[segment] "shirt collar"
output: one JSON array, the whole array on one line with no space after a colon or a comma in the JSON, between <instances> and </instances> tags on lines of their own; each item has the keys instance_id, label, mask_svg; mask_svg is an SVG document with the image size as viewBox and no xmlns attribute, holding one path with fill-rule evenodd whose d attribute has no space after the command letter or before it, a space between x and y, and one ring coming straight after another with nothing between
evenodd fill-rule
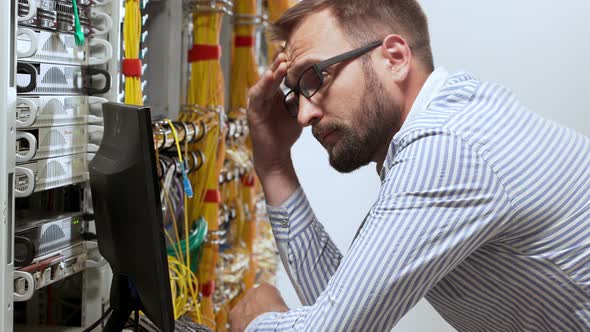
<instances>
[{"instance_id":1,"label":"shirt collar","mask_svg":"<svg viewBox=\"0 0 590 332\"><path fill-rule=\"evenodd\" d=\"M400 130L400 132L420 114L427 109L432 101L446 82L449 75L448 71L444 68L441 67L432 72L422 87L413 105ZM380 179L383 181L393 161L396 151L394 141L392 140L382 168L380 172Z\"/></svg>"}]
</instances>

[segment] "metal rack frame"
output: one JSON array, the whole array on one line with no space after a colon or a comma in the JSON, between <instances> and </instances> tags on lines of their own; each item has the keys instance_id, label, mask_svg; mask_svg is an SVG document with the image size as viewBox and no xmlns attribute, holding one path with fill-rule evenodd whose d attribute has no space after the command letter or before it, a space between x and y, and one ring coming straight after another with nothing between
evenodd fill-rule
<instances>
[{"instance_id":1,"label":"metal rack frame","mask_svg":"<svg viewBox=\"0 0 590 332\"><path fill-rule=\"evenodd\" d=\"M16 50L16 40L18 4L18 0L0 1L0 11L7 13L8 20L0 20L0 213L0 282L2 286L0 290L0 332L9 332L14 330L14 308L15 296L13 292L15 275L13 259L14 251L15 213L14 209L15 203L14 187L15 183L15 152L16 126L16 65L17 61ZM84 263L87 269L83 272L82 303L82 326L88 326L99 318L108 303L109 294L110 268L101 259L96 245L91 242L86 242L84 251L90 258ZM111 76L115 78L119 72L119 56L120 50L113 41L118 41L120 34L120 24L114 24L108 35L108 40L114 45L112 57L106 65ZM112 0L108 2L102 1L96 4L106 4L101 8L116 22L120 21L120 0ZM118 81L113 79L110 91L102 97L112 101L117 101ZM72 330L70 327L62 330Z\"/></svg>"},{"instance_id":2,"label":"metal rack frame","mask_svg":"<svg viewBox=\"0 0 590 332\"><path fill-rule=\"evenodd\" d=\"M16 53L15 49L17 0L0 1L0 12L11 13L8 19L0 20L0 155L0 273L0 283L2 287L0 298L0 330L5 331L12 331L13 319L13 260L14 238L14 198L13 194L14 186L15 150L15 130L16 90Z\"/></svg>"}]
</instances>

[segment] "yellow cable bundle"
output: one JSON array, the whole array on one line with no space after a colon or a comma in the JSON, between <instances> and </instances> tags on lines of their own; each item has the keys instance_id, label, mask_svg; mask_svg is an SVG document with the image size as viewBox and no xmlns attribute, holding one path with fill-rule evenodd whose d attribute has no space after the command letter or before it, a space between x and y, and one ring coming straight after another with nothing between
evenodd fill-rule
<instances>
[{"instance_id":1,"label":"yellow cable bundle","mask_svg":"<svg viewBox=\"0 0 590 332\"><path fill-rule=\"evenodd\" d=\"M193 284L198 282L196 276L184 262L180 261L175 256L168 256L168 263L171 276L170 278L172 294L173 294L173 303L175 319L179 319L185 314L194 312L195 320L199 323L201 323L200 311L198 307L198 299L197 292L194 291L194 286ZM196 303L197 307L193 308Z\"/></svg>"},{"instance_id":2,"label":"yellow cable bundle","mask_svg":"<svg viewBox=\"0 0 590 332\"><path fill-rule=\"evenodd\" d=\"M245 243L250 253L253 251L253 242L255 235L256 229L255 227L257 218L256 214L255 195L255 182L256 180L255 173L253 170L244 176L244 180L242 185L240 189L241 189L242 200L245 208L247 209L249 216L248 222L254 224L254 227L250 226L246 226L245 233Z\"/></svg>"},{"instance_id":3,"label":"yellow cable bundle","mask_svg":"<svg viewBox=\"0 0 590 332\"><path fill-rule=\"evenodd\" d=\"M218 211L220 200L218 196L219 188L218 177L219 179L219 171L217 165L217 157L221 148L219 145L222 142L218 139L219 135L219 129L217 129L215 134L213 134L213 138L215 138L214 145L211 146L216 150L207 152L211 153L208 156L210 160L207 167L207 172L205 180L205 191L201 211L208 223L209 229L211 231L217 231L219 226L218 219Z\"/></svg>"},{"instance_id":4,"label":"yellow cable bundle","mask_svg":"<svg viewBox=\"0 0 590 332\"><path fill-rule=\"evenodd\" d=\"M143 105L143 99L141 83L141 63L139 60L139 53L141 38L141 13L139 0L126 0L125 4L124 31L124 47L125 59L123 62L123 72L125 76L125 87L124 102L128 104L139 105Z\"/></svg>"},{"instance_id":5,"label":"yellow cable bundle","mask_svg":"<svg viewBox=\"0 0 590 332\"><path fill-rule=\"evenodd\" d=\"M218 219L220 198L219 185L219 178L225 154L225 134L216 126L215 144L215 149L210 155L210 162L207 175L205 189L206 187L205 200L202 209L202 214L208 222L210 232L219 230L219 221Z\"/></svg>"},{"instance_id":6,"label":"yellow cable bundle","mask_svg":"<svg viewBox=\"0 0 590 332\"><path fill-rule=\"evenodd\" d=\"M247 105L247 91L259 80L258 69L254 47L254 36L257 11L256 0L236 0L235 4L236 14L234 50L233 54L231 110L230 117L236 119L244 116L243 111ZM253 248L252 244L256 235L256 219L251 217L247 221L243 208L248 198L244 193L244 184L238 182L236 202L238 218L234 221L234 228L238 241L234 244L236 253L243 251L247 254L248 268L244 273L242 282L244 290L250 289L254 284L257 266L253 253ZM251 153L246 148L251 146L247 137L234 143L242 155L247 155L251 161ZM272 8L272 14L281 9L281 13L288 8L288 4L280 4L285 1L274 1L268 1L268 6ZM236 299L232 299L232 304L236 303L243 294L239 294ZM254 211L250 210L252 216Z\"/></svg>"},{"instance_id":7,"label":"yellow cable bundle","mask_svg":"<svg viewBox=\"0 0 590 332\"><path fill-rule=\"evenodd\" d=\"M248 219L247 221L242 192L242 179L238 174L237 170L248 168L249 154L244 152L243 137L235 141L230 139L228 148L226 151L226 159L224 165L225 178L232 180L225 182L222 186L222 197L224 203L234 216L230 223L227 239L229 245L229 249L225 250L220 256L222 264L218 265L218 268L221 272L218 279L224 287L225 303L232 307L241 297L244 289L246 288L245 277L250 267L250 253L247 248L245 239L245 235Z\"/></svg>"},{"instance_id":8,"label":"yellow cable bundle","mask_svg":"<svg viewBox=\"0 0 590 332\"><path fill-rule=\"evenodd\" d=\"M219 126L217 121L207 121L202 119L196 121L206 121L208 130L207 134L201 142L195 144L191 144L189 148L190 151L202 151L205 157L205 161L200 170L189 175L189 179L193 187L194 195L192 199L189 199L188 207L190 220L192 221L196 220L203 215L203 208L204 200L207 188L207 180L216 164L215 159L219 143ZM207 219L209 227L213 226L210 220Z\"/></svg>"},{"instance_id":9,"label":"yellow cable bundle","mask_svg":"<svg viewBox=\"0 0 590 332\"><path fill-rule=\"evenodd\" d=\"M268 11L269 21L272 23L277 21L281 16L284 12L297 2L293 0L270 0L266 3L268 3ZM276 50L278 46L273 44L267 35L268 55L267 59L269 62L269 64L272 63L276 55Z\"/></svg>"},{"instance_id":10,"label":"yellow cable bundle","mask_svg":"<svg viewBox=\"0 0 590 332\"><path fill-rule=\"evenodd\" d=\"M228 305L224 304L220 309L216 317L217 332L224 332L228 331L227 324L228 326L229 312Z\"/></svg>"},{"instance_id":11,"label":"yellow cable bundle","mask_svg":"<svg viewBox=\"0 0 590 332\"><path fill-rule=\"evenodd\" d=\"M210 230L215 231L217 227L217 215L213 216L213 212L205 213L202 201L208 190L217 190L218 186L210 183L210 177L214 174L212 168L218 153L218 145L221 138L221 123L220 114L211 113L211 108L222 107L216 112L223 112L224 96L224 79L219 60L220 54L219 39L222 17L222 12L207 11L207 12L193 12L193 47L189 52L189 59L191 71L186 104L200 111L192 111L191 116L182 115L189 120L194 122L205 121L208 125L209 130L204 144L191 145L190 149L193 151L200 148L205 153L206 163L203 171L190 178L195 189L196 197L189 202L191 220L196 220L200 215L204 216L209 224ZM208 185L202 181L209 181Z\"/></svg>"},{"instance_id":12,"label":"yellow cable bundle","mask_svg":"<svg viewBox=\"0 0 590 332\"><path fill-rule=\"evenodd\" d=\"M217 196L219 172L217 168L217 160L220 149L220 141L221 131L219 123L215 123L211 120L204 145L204 152L206 160L204 167L191 178L191 182L194 186L195 194L192 204L189 204L191 216L196 217L191 220L195 220L199 216L203 216L208 224L209 232L214 232L218 230L218 217L219 203L215 196ZM201 292L203 296L201 303L203 322L212 329L216 329L215 318L215 314L213 310L212 294L215 288L215 269L218 259L218 244L214 243L215 239L211 235L203 247L202 257L198 269L198 277L202 284Z\"/></svg>"},{"instance_id":13,"label":"yellow cable bundle","mask_svg":"<svg viewBox=\"0 0 590 332\"><path fill-rule=\"evenodd\" d=\"M202 111L193 111L191 118L192 122L203 121L218 123L213 126L209 125L209 130L203 147L205 151L206 164L203 170L190 179L197 191L195 197L189 204L191 221L202 215L207 221L210 233L218 230L218 212L219 208L217 199L219 170L217 166L220 152L220 144L224 139L224 133L221 114L224 100L224 81L219 58L221 54L218 44L221 27L222 13L213 11L193 13L193 47L189 52L189 58L191 72L187 96L187 104L191 107ZM218 245L211 236L204 247L199 267L198 275L202 285L201 292L203 296L201 304L204 323L212 329L216 328L212 297L215 286L215 268L218 258ZM221 107L216 111L206 110ZM198 146L191 146L192 150ZM215 115L211 118L210 112Z\"/></svg>"},{"instance_id":14,"label":"yellow cable bundle","mask_svg":"<svg viewBox=\"0 0 590 332\"><path fill-rule=\"evenodd\" d=\"M207 180L207 188L209 193L215 192L219 200L205 203L203 209L203 214L207 220L211 220L211 223L215 223L215 230L219 230L219 207L221 196L219 189L219 179L225 158L225 153L226 129L220 130L219 133L219 146L217 152L216 161L213 174ZM212 258L209 274L211 277L210 281L215 285L215 280L218 279L216 275L216 270L219 259L219 245L214 243L207 243L203 257L210 255ZM210 317L215 319L217 331L223 331L227 320L227 315L224 316L223 310L220 310L215 317ZM213 298L213 293L211 293L211 298Z\"/></svg>"},{"instance_id":15,"label":"yellow cable bundle","mask_svg":"<svg viewBox=\"0 0 590 332\"><path fill-rule=\"evenodd\" d=\"M244 206L248 209L250 218L246 222L246 228L244 232L245 245L249 254L249 269L245 272L244 281L245 289L247 290L253 287L255 282L258 266L258 265L254 251L254 242L257 235L257 220L255 206L254 182L256 178L253 171L245 176L245 180L241 188L242 192L242 201L244 202Z\"/></svg>"},{"instance_id":16,"label":"yellow cable bundle","mask_svg":"<svg viewBox=\"0 0 590 332\"><path fill-rule=\"evenodd\" d=\"M173 301L175 320L186 314L193 318L197 323L202 323L201 314L201 310L198 299L199 281L191 269L191 258L189 250L189 227L188 210L184 208L184 231L185 251L183 254L180 242L181 238L178 229L177 221L173 212L171 215L176 239L176 243L165 229L165 233L168 239L173 246L175 256L168 256L168 262L170 274L171 289L173 297ZM180 163L183 163L188 153L186 141L185 144L184 159L182 153L178 136L173 123L169 120L167 120L173 134L178 156ZM173 208L169 196L168 188L163 186L164 190L165 204L171 212ZM186 207L188 199L186 192L183 195L184 206Z\"/></svg>"},{"instance_id":17,"label":"yellow cable bundle","mask_svg":"<svg viewBox=\"0 0 590 332\"><path fill-rule=\"evenodd\" d=\"M189 83L188 99L187 101L189 105L199 105L203 107L218 106L222 106L224 101L224 81L221 66L219 59L220 55L219 40L222 18L222 14L217 12L195 12L193 15L193 47L189 52L189 60L191 63L191 77Z\"/></svg>"},{"instance_id":18,"label":"yellow cable bundle","mask_svg":"<svg viewBox=\"0 0 590 332\"><path fill-rule=\"evenodd\" d=\"M256 0L236 0L235 3L236 16L234 32L234 43L232 60L231 83L231 103L230 118L235 118L239 116L242 110L246 108L247 104L247 95L249 88L253 86L259 79L254 48L254 35L256 27L255 20L257 13Z\"/></svg>"}]
</instances>

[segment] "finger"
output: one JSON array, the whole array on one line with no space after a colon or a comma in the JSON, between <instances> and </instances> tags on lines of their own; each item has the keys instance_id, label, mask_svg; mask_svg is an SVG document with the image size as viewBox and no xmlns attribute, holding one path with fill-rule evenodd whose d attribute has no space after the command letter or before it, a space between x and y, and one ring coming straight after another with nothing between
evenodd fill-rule
<instances>
[{"instance_id":1,"label":"finger","mask_svg":"<svg viewBox=\"0 0 590 332\"><path fill-rule=\"evenodd\" d=\"M272 63L269 68L272 71L276 70L276 69L278 66L282 61L282 54L278 54L280 55L277 55Z\"/></svg>"},{"instance_id":2,"label":"finger","mask_svg":"<svg viewBox=\"0 0 590 332\"><path fill-rule=\"evenodd\" d=\"M248 94L249 104L254 105L266 100L264 95L269 93L268 89L273 79L273 74L271 70L266 70L261 77L257 83L250 89Z\"/></svg>"},{"instance_id":3,"label":"finger","mask_svg":"<svg viewBox=\"0 0 590 332\"><path fill-rule=\"evenodd\" d=\"M273 73L273 78L270 84L269 90L274 91L278 91L280 87L280 85L284 79L287 73L288 68L288 64L284 62L278 66L277 70Z\"/></svg>"},{"instance_id":4,"label":"finger","mask_svg":"<svg viewBox=\"0 0 590 332\"><path fill-rule=\"evenodd\" d=\"M275 71L279 65L287 60L287 57L285 53L280 53L275 59L272 64L270 68L273 71Z\"/></svg>"},{"instance_id":5,"label":"finger","mask_svg":"<svg viewBox=\"0 0 590 332\"><path fill-rule=\"evenodd\" d=\"M249 94L250 102L253 103L270 100L279 92L280 85L286 75L288 68L288 64L284 62L277 67L275 72L267 70L256 85L252 87Z\"/></svg>"},{"instance_id":6,"label":"finger","mask_svg":"<svg viewBox=\"0 0 590 332\"><path fill-rule=\"evenodd\" d=\"M277 68L274 72L274 79L277 80L281 81L286 77L290 64L289 62L282 62Z\"/></svg>"},{"instance_id":7,"label":"finger","mask_svg":"<svg viewBox=\"0 0 590 332\"><path fill-rule=\"evenodd\" d=\"M274 44L276 45L269 45L270 48L271 46L274 50L274 55L275 53L273 60L272 58L273 62L279 54L284 52L286 48L285 49L285 45L280 45Z\"/></svg>"}]
</instances>

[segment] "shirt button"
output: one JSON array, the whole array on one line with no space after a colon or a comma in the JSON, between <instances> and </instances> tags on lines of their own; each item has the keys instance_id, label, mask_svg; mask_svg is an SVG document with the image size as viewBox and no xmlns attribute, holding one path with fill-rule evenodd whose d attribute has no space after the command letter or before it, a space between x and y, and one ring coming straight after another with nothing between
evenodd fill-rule
<instances>
[{"instance_id":1,"label":"shirt button","mask_svg":"<svg viewBox=\"0 0 590 332\"><path fill-rule=\"evenodd\" d=\"M288 219L282 219L281 222L281 224L283 228L287 228L289 227L289 223Z\"/></svg>"}]
</instances>

